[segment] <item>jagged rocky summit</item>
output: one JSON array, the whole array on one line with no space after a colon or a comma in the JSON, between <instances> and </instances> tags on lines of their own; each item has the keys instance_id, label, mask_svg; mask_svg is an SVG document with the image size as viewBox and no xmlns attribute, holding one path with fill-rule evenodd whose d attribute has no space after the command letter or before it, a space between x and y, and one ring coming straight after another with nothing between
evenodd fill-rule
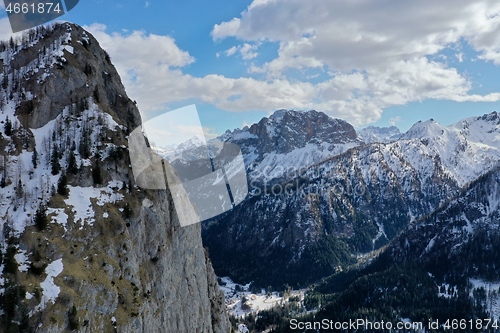
<instances>
[{"instance_id":1,"label":"jagged rocky summit","mask_svg":"<svg viewBox=\"0 0 500 333\"><path fill-rule=\"evenodd\" d=\"M168 190L144 190L135 185L127 145L128 134L141 124L139 112L127 95L109 56L91 34L74 24L64 23L30 30L19 39L0 43L0 62L3 66L0 90L0 247L1 251L0 306L2 312L0 332L159 332L230 332L230 326L216 278L201 241L199 224L181 228Z\"/></svg>"}]
</instances>

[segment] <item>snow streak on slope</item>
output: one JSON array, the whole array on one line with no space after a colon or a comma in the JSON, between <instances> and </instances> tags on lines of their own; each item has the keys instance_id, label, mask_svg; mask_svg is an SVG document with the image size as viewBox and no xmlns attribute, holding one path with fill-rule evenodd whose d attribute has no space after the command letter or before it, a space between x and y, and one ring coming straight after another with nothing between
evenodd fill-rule
<instances>
[{"instance_id":1,"label":"snow streak on slope","mask_svg":"<svg viewBox=\"0 0 500 333\"><path fill-rule=\"evenodd\" d=\"M84 128L93 129L89 134L90 140L96 145L90 150L95 152L97 146L103 145L99 140L99 134L105 127L114 130L120 129L108 114L105 118L96 105L91 102L90 107L78 116L70 114L69 108L65 109L62 114L42 127L30 130L34 137L36 150L38 155L38 165L34 169L33 158L34 153L23 149L19 155L9 155L3 156L8 167L6 171L6 178L12 181L0 193L0 229L4 222L12 226L15 235L20 235L26 226L31 224L34 213L40 202L46 202L51 197L53 189L57 184L61 174L51 175L51 156L54 139L64 142L66 149L62 152L61 165L63 169L67 168L70 145L67 145L69 138L81 138ZM89 194L89 198L98 198L102 202L114 202L123 198L110 195L117 184L111 184L103 192L108 194L104 196L97 190ZM14 103L10 102L4 109L0 118L6 119L7 117L15 124L19 122L14 114ZM82 158L77 151L75 155L77 165L90 166L92 160ZM12 140L5 149L7 153L14 151L14 144ZM72 202L77 212L82 202L77 200L70 201ZM54 217L53 221L64 224L60 222L67 218L62 217ZM48 212L59 216L64 213L53 210ZM19 197L19 184L21 184L23 196ZM68 123L72 126L62 125ZM111 149L111 145L105 144Z\"/></svg>"},{"instance_id":2,"label":"snow streak on slope","mask_svg":"<svg viewBox=\"0 0 500 333\"><path fill-rule=\"evenodd\" d=\"M44 281L40 285L43 291L41 298L41 302L28 314L31 316L35 313L45 308L49 302L54 303L60 292L60 288L55 284L54 280L63 270L63 266L62 259L58 259L51 263L45 268L45 272L47 275Z\"/></svg>"},{"instance_id":3,"label":"snow streak on slope","mask_svg":"<svg viewBox=\"0 0 500 333\"><path fill-rule=\"evenodd\" d=\"M123 200L124 196L116 191L122 187L121 182L110 182L107 187L101 188L73 186L69 186L70 192L68 199L65 200L66 204L71 207L71 209L74 214L74 223L81 223L80 229L82 229L85 223L91 226L95 220L95 214L92 202L95 198L97 206L103 206L107 203L115 204L118 201Z\"/></svg>"},{"instance_id":4,"label":"snow streak on slope","mask_svg":"<svg viewBox=\"0 0 500 333\"><path fill-rule=\"evenodd\" d=\"M486 298L484 306L485 306L490 315L490 318L496 320L500 320L500 283L495 283L489 282L479 279L469 279L469 281L472 285L472 289L469 296L473 297L474 291L483 290L485 294Z\"/></svg>"}]
</instances>

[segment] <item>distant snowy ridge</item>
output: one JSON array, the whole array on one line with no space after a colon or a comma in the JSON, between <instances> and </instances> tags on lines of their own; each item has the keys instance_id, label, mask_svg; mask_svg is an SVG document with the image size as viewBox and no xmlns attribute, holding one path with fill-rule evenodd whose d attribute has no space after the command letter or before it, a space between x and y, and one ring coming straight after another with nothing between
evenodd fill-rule
<instances>
[{"instance_id":1,"label":"distant snowy ridge","mask_svg":"<svg viewBox=\"0 0 500 333\"><path fill-rule=\"evenodd\" d=\"M398 140L402 134L398 128L394 126L388 127L381 127L369 126L358 131L358 134L364 143L387 143Z\"/></svg>"},{"instance_id":2,"label":"distant snowy ridge","mask_svg":"<svg viewBox=\"0 0 500 333\"><path fill-rule=\"evenodd\" d=\"M408 130L395 145L401 145L402 150L407 152L406 155L411 164L423 171L429 169L414 157L422 154L439 158L440 162L444 169L450 176L454 177L459 184L463 185L474 180L485 172L494 167L500 162L500 116L496 111L482 116L468 118L449 126L443 126L432 119L417 123Z\"/></svg>"}]
</instances>

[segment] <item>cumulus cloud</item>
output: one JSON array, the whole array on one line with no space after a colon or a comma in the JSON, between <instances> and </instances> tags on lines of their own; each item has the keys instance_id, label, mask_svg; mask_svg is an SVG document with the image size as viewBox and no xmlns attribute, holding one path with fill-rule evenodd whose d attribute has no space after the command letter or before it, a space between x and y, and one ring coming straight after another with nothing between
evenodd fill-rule
<instances>
[{"instance_id":1,"label":"cumulus cloud","mask_svg":"<svg viewBox=\"0 0 500 333\"><path fill-rule=\"evenodd\" d=\"M258 45L254 44L245 43L238 46L233 46L223 53L227 56L232 56L236 54L237 53L239 53L244 60L250 60L256 58L259 54L255 51L258 49Z\"/></svg>"},{"instance_id":2,"label":"cumulus cloud","mask_svg":"<svg viewBox=\"0 0 500 333\"><path fill-rule=\"evenodd\" d=\"M397 117L393 117L389 120L389 124L392 126L394 126L402 120L400 116L395 116Z\"/></svg>"},{"instance_id":3,"label":"cumulus cloud","mask_svg":"<svg viewBox=\"0 0 500 333\"><path fill-rule=\"evenodd\" d=\"M214 26L212 33L214 39L234 37L249 41L263 40L280 42L280 60L285 62L293 56L308 62L310 58L319 59L331 68L338 70L349 70L353 68L365 68L373 66L380 66L387 62L432 54L463 38L471 41L476 48L482 51L491 51L491 45L499 46L500 38L498 32L500 20L500 2L487 0L471 2L467 0L454 0L438 1L424 0L416 2L406 1L348 1L334 0L330 1L316 0L305 1L295 0L279 0L267 1L255 0L241 16Z\"/></svg>"},{"instance_id":4,"label":"cumulus cloud","mask_svg":"<svg viewBox=\"0 0 500 333\"><path fill-rule=\"evenodd\" d=\"M240 16L214 26L211 34L214 40L234 37L246 43L277 43L279 47L277 56L259 66L250 66L251 73L265 73L267 80L286 80L289 70L314 70L328 73L331 77L312 87L309 96L315 95L310 104L326 108L331 114L345 116L356 122L364 122L377 118L385 107L428 99L441 99L457 101L499 101L500 96L497 92L486 95L469 94L472 84L467 78L435 56L442 50L453 47L462 42L467 42L481 55L477 58L500 65L500 2L491 0L483 0L471 2L467 0L378 1L268 0L254 0ZM463 62L464 55L460 52L456 57ZM297 87L303 86L301 82L293 82Z\"/></svg>"},{"instance_id":5,"label":"cumulus cloud","mask_svg":"<svg viewBox=\"0 0 500 333\"><path fill-rule=\"evenodd\" d=\"M228 78L214 73L200 78L182 72L184 67L195 61L189 54L178 47L173 39L167 36L160 36L137 31L130 33L108 33L104 25L96 24L86 27L99 41L102 47L107 50L119 72L131 98L136 99L142 112L147 113L166 106L170 103L195 99L212 104L221 109L230 111L271 110L284 108L330 110L339 108L338 115L354 122L363 122L367 120L375 120L381 112L375 105L365 104L372 108L362 117L350 113L352 103L344 101L327 102L320 99L324 88L305 82L293 82L287 79L277 79L266 81L246 77L236 78ZM357 105L352 105L352 110L359 110L365 107L358 101L353 102Z\"/></svg>"},{"instance_id":6,"label":"cumulus cloud","mask_svg":"<svg viewBox=\"0 0 500 333\"><path fill-rule=\"evenodd\" d=\"M239 49L243 59L245 60L249 60L255 58L258 54L254 51L257 49L257 45L253 45L246 43L244 43Z\"/></svg>"},{"instance_id":7,"label":"cumulus cloud","mask_svg":"<svg viewBox=\"0 0 500 333\"><path fill-rule=\"evenodd\" d=\"M465 101L500 101L500 93L491 93L487 95L471 94L473 82L441 58L439 52L465 42L478 52L480 59L500 64L500 5L497 1L483 0L472 3L467 0L420 1L416 2L388 0L381 1L265 0L254 0L240 16L214 26L211 33L214 41L234 37L239 43L216 56L237 56L250 61L246 69L253 76L231 78L215 73L200 77L187 74L189 65L196 61L188 52L179 48L171 37L149 34L140 31L116 33L107 32L106 26L95 24L88 28L110 54L120 73L131 98L136 99L142 111L147 112L179 101L198 100L228 111L271 110L283 108L320 110L358 125L377 121L386 107L430 99ZM258 49L266 43L276 43L279 47L277 55L263 60ZM290 70L296 70L294 77L290 76Z\"/></svg>"},{"instance_id":8,"label":"cumulus cloud","mask_svg":"<svg viewBox=\"0 0 500 333\"><path fill-rule=\"evenodd\" d=\"M231 56L235 54L238 50L238 47L234 46L229 49L225 51L225 55L227 56Z\"/></svg>"}]
</instances>

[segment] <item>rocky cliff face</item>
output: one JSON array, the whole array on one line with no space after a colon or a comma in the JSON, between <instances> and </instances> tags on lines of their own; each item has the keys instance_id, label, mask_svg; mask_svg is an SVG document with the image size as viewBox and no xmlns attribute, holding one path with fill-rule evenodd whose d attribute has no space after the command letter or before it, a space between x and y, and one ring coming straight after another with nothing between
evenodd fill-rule
<instances>
[{"instance_id":1,"label":"rocky cliff face","mask_svg":"<svg viewBox=\"0 0 500 333\"><path fill-rule=\"evenodd\" d=\"M1 79L0 194L1 251L0 306L3 313L0 332L154 332L230 332L230 326L211 264L202 247L199 225L180 227L169 191L143 190L134 184L127 146L128 134L142 122L136 106L127 96L109 57L93 37L78 26L66 23L30 31L20 40L0 44L0 58L4 66Z\"/></svg>"},{"instance_id":2,"label":"rocky cliff face","mask_svg":"<svg viewBox=\"0 0 500 333\"><path fill-rule=\"evenodd\" d=\"M294 172L320 162L328 158L343 152L362 143L353 126L343 120L332 118L321 112L313 110L305 112L290 110L277 110L270 116L249 127L226 132L220 139L236 144L241 148L247 168L249 179L259 182L282 176L288 172Z\"/></svg>"}]
</instances>

